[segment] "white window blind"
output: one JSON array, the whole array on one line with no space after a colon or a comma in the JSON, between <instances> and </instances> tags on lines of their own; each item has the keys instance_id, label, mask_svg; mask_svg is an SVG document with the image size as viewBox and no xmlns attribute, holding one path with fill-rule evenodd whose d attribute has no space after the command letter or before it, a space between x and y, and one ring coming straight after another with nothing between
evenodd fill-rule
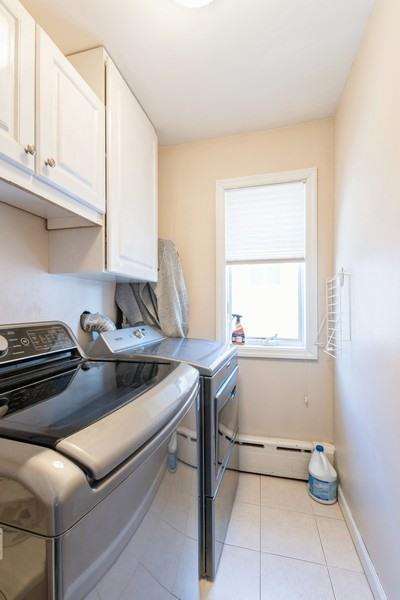
<instances>
[{"instance_id":1,"label":"white window blind","mask_svg":"<svg viewBox=\"0 0 400 600\"><path fill-rule=\"evenodd\" d=\"M226 190L226 259L228 263L293 259L305 260L306 184L302 181Z\"/></svg>"}]
</instances>

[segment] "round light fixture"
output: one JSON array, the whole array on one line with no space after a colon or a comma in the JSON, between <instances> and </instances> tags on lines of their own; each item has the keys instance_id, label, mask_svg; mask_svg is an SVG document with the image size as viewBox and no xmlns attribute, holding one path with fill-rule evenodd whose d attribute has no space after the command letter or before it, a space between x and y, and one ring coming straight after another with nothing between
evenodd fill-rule
<instances>
[{"instance_id":1,"label":"round light fixture","mask_svg":"<svg viewBox=\"0 0 400 600\"><path fill-rule=\"evenodd\" d=\"M176 3L185 7L192 8L197 8L204 7L214 1L212 0L175 0Z\"/></svg>"}]
</instances>

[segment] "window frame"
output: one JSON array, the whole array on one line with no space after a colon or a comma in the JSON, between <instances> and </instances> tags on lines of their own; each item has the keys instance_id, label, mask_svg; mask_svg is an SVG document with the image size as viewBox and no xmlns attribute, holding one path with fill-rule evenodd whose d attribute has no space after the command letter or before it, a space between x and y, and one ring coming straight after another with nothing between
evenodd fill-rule
<instances>
[{"instance_id":1,"label":"window frame","mask_svg":"<svg viewBox=\"0 0 400 600\"><path fill-rule=\"evenodd\" d=\"M228 286L228 271L226 261L226 193L230 190L234 189L300 181L304 181L306 188L306 230L305 275L304 295L305 309L304 325L305 345L301 347L287 346L237 346L239 357L285 359L318 360L318 346L317 342L318 328L318 219L317 211L318 201L317 195L318 185L318 177L317 168L306 168L297 170L221 180L216 180L216 316L217 338L225 343L228 339L227 317L229 309Z\"/></svg>"}]
</instances>

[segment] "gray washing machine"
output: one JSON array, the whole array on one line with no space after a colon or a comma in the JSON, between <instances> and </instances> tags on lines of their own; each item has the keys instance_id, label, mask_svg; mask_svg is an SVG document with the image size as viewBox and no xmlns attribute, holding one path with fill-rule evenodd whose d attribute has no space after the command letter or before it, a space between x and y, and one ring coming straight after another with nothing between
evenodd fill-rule
<instances>
[{"instance_id":1,"label":"gray washing machine","mask_svg":"<svg viewBox=\"0 0 400 600\"><path fill-rule=\"evenodd\" d=\"M196 439L199 408L199 374L194 368L169 360L113 358L99 361L88 360L66 325L53 323L0 326L0 599L19 600L142 599L149 596L168 599L197 600L199 596L199 548L198 515L200 494L197 444L191 443L189 460L181 460L188 448L179 449L181 432L192 430Z\"/></svg>"},{"instance_id":2,"label":"gray washing machine","mask_svg":"<svg viewBox=\"0 0 400 600\"><path fill-rule=\"evenodd\" d=\"M237 444L239 403L238 382L238 362L236 348L231 345L209 340L189 338L167 338L157 329L146 325L99 333L96 339L88 345L87 351L90 356L144 357L155 360L175 360L189 364L196 368L200 375L201 409L201 434L200 438L202 459L201 480L202 495L201 508L201 575L211 580L215 578L225 539L237 488L238 474ZM193 427L188 430L179 432L178 437L181 441L181 448L190 454L190 446L197 442Z\"/></svg>"}]
</instances>

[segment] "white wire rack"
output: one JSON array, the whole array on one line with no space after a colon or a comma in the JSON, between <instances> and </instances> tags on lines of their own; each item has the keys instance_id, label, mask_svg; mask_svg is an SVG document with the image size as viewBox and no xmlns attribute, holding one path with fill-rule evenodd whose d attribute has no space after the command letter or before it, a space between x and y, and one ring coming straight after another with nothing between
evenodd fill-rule
<instances>
[{"instance_id":1,"label":"white wire rack","mask_svg":"<svg viewBox=\"0 0 400 600\"><path fill-rule=\"evenodd\" d=\"M337 358L338 354L342 349L343 343L351 341L350 299L350 273L345 272L343 269L338 273L326 281L326 309L325 322L321 327L326 323L326 342L323 346L324 352L333 358Z\"/></svg>"},{"instance_id":2,"label":"white wire rack","mask_svg":"<svg viewBox=\"0 0 400 600\"><path fill-rule=\"evenodd\" d=\"M338 277L335 276L327 280L326 285L326 326L327 338L324 350L327 354L335 358L337 353L338 341L338 313L337 309L339 301L338 286Z\"/></svg>"}]
</instances>

